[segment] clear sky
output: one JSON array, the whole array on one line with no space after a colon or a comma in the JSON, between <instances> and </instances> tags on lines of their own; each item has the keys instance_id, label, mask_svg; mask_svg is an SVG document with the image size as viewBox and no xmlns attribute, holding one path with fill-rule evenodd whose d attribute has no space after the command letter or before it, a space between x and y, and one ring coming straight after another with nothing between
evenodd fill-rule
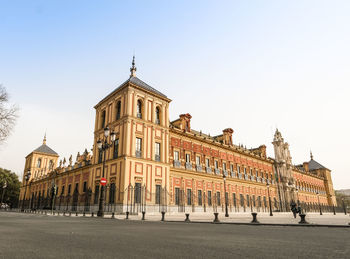
<instances>
[{"instance_id":1,"label":"clear sky","mask_svg":"<svg viewBox=\"0 0 350 259\"><path fill-rule=\"evenodd\" d=\"M229 127L234 129L233 139L236 144L242 143L249 148L263 144L267 145L269 155L273 156L272 138L276 126L281 131L285 139L289 143L294 165L310 160L309 153L311 148L315 160L332 170L335 189L350 188L350 165L348 161L350 142L350 87L350 1L135 1L33 1L0 0L0 83L6 87L12 99L20 108L20 117L12 135L0 148L0 166L22 174L26 155L42 144L43 134L47 131L47 144L63 157L76 156L77 152L92 148L95 104L128 78L132 54L136 53L137 76L172 99L169 113L172 120L182 113L189 113L193 116L191 126L211 135L220 134L223 129Z\"/></svg>"}]
</instances>

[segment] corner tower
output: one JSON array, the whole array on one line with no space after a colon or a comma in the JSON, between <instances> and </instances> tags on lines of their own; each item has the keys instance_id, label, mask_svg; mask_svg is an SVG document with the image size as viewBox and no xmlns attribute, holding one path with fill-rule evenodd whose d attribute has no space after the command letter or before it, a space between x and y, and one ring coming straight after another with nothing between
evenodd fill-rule
<instances>
[{"instance_id":1,"label":"corner tower","mask_svg":"<svg viewBox=\"0 0 350 259\"><path fill-rule=\"evenodd\" d=\"M159 188L167 189L169 182L169 149L168 145L169 141L169 103L172 101L165 95L160 92L138 78L136 76L135 58L133 56L132 66L130 69L130 77L122 84L104 98L95 106L96 112L93 153L94 157L93 164L102 164L102 157L97 147L97 141L103 138L103 129L107 127L116 133L116 138L115 145L106 152L106 160L105 175L108 183L113 184L117 192L116 198L118 203L126 204L129 198L125 194L129 186L138 190L141 188L145 193L146 202L151 203L155 202L155 197L151 197L148 193L156 193ZM95 192L98 187L102 169L98 165L95 170ZM135 190L135 197L138 195Z\"/></svg>"}]
</instances>

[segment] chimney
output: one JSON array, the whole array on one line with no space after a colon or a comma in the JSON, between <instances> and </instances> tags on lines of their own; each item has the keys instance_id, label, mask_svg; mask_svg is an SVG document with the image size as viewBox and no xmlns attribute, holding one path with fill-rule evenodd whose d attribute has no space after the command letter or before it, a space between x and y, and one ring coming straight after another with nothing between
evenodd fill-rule
<instances>
[{"instance_id":1,"label":"chimney","mask_svg":"<svg viewBox=\"0 0 350 259\"><path fill-rule=\"evenodd\" d=\"M224 144L232 146L231 145L233 144L232 139L233 129L229 128L225 129L223 131L223 142Z\"/></svg>"},{"instance_id":2,"label":"chimney","mask_svg":"<svg viewBox=\"0 0 350 259\"><path fill-rule=\"evenodd\" d=\"M191 130L190 123L192 116L188 113L184 114L182 114L178 117L180 117L180 128L185 132L190 132Z\"/></svg>"}]
</instances>

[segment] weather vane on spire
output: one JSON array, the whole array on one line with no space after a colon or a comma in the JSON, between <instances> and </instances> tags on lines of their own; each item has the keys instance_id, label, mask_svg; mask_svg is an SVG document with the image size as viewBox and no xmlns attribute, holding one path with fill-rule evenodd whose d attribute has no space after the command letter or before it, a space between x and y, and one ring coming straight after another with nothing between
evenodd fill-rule
<instances>
[{"instance_id":1,"label":"weather vane on spire","mask_svg":"<svg viewBox=\"0 0 350 259\"><path fill-rule=\"evenodd\" d=\"M132 67L130 69L131 74L130 77L135 77L136 71L137 69L135 65L135 54L133 57L132 63Z\"/></svg>"},{"instance_id":2,"label":"weather vane on spire","mask_svg":"<svg viewBox=\"0 0 350 259\"><path fill-rule=\"evenodd\" d=\"M46 145L46 131L45 133L43 141L43 144Z\"/></svg>"},{"instance_id":3,"label":"weather vane on spire","mask_svg":"<svg viewBox=\"0 0 350 259\"><path fill-rule=\"evenodd\" d=\"M311 150L310 152L310 157L312 161L313 159L313 155Z\"/></svg>"}]
</instances>

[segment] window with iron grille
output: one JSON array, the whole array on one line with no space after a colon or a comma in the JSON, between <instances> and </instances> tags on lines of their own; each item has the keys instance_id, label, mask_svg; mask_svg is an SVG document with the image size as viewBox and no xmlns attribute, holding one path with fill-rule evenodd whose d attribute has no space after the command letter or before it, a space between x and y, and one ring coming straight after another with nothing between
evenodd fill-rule
<instances>
[{"instance_id":1,"label":"window with iron grille","mask_svg":"<svg viewBox=\"0 0 350 259\"><path fill-rule=\"evenodd\" d=\"M138 100L137 103L137 117L141 119L142 119L142 104L141 100Z\"/></svg>"},{"instance_id":2,"label":"window with iron grille","mask_svg":"<svg viewBox=\"0 0 350 259\"><path fill-rule=\"evenodd\" d=\"M135 183L134 198L135 203L141 203L141 183Z\"/></svg>"},{"instance_id":3,"label":"window with iron grille","mask_svg":"<svg viewBox=\"0 0 350 259\"><path fill-rule=\"evenodd\" d=\"M160 150L161 146L160 148L160 143L156 142L155 145L155 159L156 161L160 161L160 152L161 152Z\"/></svg>"},{"instance_id":4,"label":"window with iron grille","mask_svg":"<svg viewBox=\"0 0 350 259\"><path fill-rule=\"evenodd\" d=\"M174 151L174 159L175 161L179 161L179 152L178 151Z\"/></svg>"},{"instance_id":5,"label":"window with iron grille","mask_svg":"<svg viewBox=\"0 0 350 259\"><path fill-rule=\"evenodd\" d=\"M102 112L101 119L101 128L104 128L105 126L106 115L106 111L105 110Z\"/></svg>"},{"instance_id":6,"label":"window with iron grille","mask_svg":"<svg viewBox=\"0 0 350 259\"><path fill-rule=\"evenodd\" d=\"M221 201L220 192L217 192L217 206L221 206Z\"/></svg>"},{"instance_id":7,"label":"window with iron grille","mask_svg":"<svg viewBox=\"0 0 350 259\"><path fill-rule=\"evenodd\" d=\"M189 163L191 161L190 156L190 154L186 154L186 163Z\"/></svg>"},{"instance_id":8,"label":"window with iron grille","mask_svg":"<svg viewBox=\"0 0 350 259\"><path fill-rule=\"evenodd\" d=\"M83 192L85 193L87 190L87 183L85 180L83 183Z\"/></svg>"},{"instance_id":9,"label":"window with iron grille","mask_svg":"<svg viewBox=\"0 0 350 259\"><path fill-rule=\"evenodd\" d=\"M235 207L237 206L236 199L236 195L237 194L233 193L233 203Z\"/></svg>"},{"instance_id":10,"label":"window with iron grille","mask_svg":"<svg viewBox=\"0 0 350 259\"><path fill-rule=\"evenodd\" d=\"M200 165L200 156L196 156L196 165Z\"/></svg>"},{"instance_id":11,"label":"window with iron grille","mask_svg":"<svg viewBox=\"0 0 350 259\"><path fill-rule=\"evenodd\" d=\"M61 195L63 196L64 195L65 187L63 184L61 191Z\"/></svg>"},{"instance_id":12,"label":"window with iron grille","mask_svg":"<svg viewBox=\"0 0 350 259\"><path fill-rule=\"evenodd\" d=\"M202 191L200 190L198 190L198 205L201 206L202 206Z\"/></svg>"},{"instance_id":13,"label":"window with iron grille","mask_svg":"<svg viewBox=\"0 0 350 259\"><path fill-rule=\"evenodd\" d=\"M116 120L119 120L120 119L121 111L121 101L118 101L116 107Z\"/></svg>"},{"instance_id":14,"label":"window with iron grille","mask_svg":"<svg viewBox=\"0 0 350 259\"><path fill-rule=\"evenodd\" d=\"M175 205L179 205L180 203L180 189L176 187L175 190Z\"/></svg>"},{"instance_id":15,"label":"window with iron grille","mask_svg":"<svg viewBox=\"0 0 350 259\"><path fill-rule=\"evenodd\" d=\"M68 195L72 194L71 193L71 184L69 184L68 187Z\"/></svg>"},{"instance_id":16,"label":"window with iron grille","mask_svg":"<svg viewBox=\"0 0 350 259\"><path fill-rule=\"evenodd\" d=\"M102 163L103 154L102 150L98 150L98 163Z\"/></svg>"},{"instance_id":17,"label":"window with iron grille","mask_svg":"<svg viewBox=\"0 0 350 259\"><path fill-rule=\"evenodd\" d=\"M99 191L99 185L96 185L95 187L94 200L94 204L97 204L98 203Z\"/></svg>"},{"instance_id":18,"label":"window with iron grille","mask_svg":"<svg viewBox=\"0 0 350 259\"><path fill-rule=\"evenodd\" d=\"M140 138L136 138L136 148L135 153L136 157L141 157L142 147L142 139Z\"/></svg>"},{"instance_id":19,"label":"window with iron grille","mask_svg":"<svg viewBox=\"0 0 350 259\"><path fill-rule=\"evenodd\" d=\"M191 205L192 203L192 190L191 189L187 189L187 205Z\"/></svg>"},{"instance_id":20,"label":"window with iron grille","mask_svg":"<svg viewBox=\"0 0 350 259\"><path fill-rule=\"evenodd\" d=\"M156 185L156 204L160 204L161 196L161 185Z\"/></svg>"},{"instance_id":21,"label":"window with iron grille","mask_svg":"<svg viewBox=\"0 0 350 259\"><path fill-rule=\"evenodd\" d=\"M247 205L249 208L250 204L250 196L248 195L246 195Z\"/></svg>"},{"instance_id":22,"label":"window with iron grille","mask_svg":"<svg viewBox=\"0 0 350 259\"><path fill-rule=\"evenodd\" d=\"M160 108L158 107L156 107L156 118L155 122L156 124L160 124Z\"/></svg>"},{"instance_id":23,"label":"window with iron grille","mask_svg":"<svg viewBox=\"0 0 350 259\"><path fill-rule=\"evenodd\" d=\"M243 194L240 194L240 203L241 207L244 207L244 198Z\"/></svg>"},{"instance_id":24,"label":"window with iron grille","mask_svg":"<svg viewBox=\"0 0 350 259\"><path fill-rule=\"evenodd\" d=\"M208 206L211 206L212 204L212 192L211 191L207 191Z\"/></svg>"},{"instance_id":25,"label":"window with iron grille","mask_svg":"<svg viewBox=\"0 0 350 259\"><path fill-rule=\"evenodd\" d=\"M115 195L116 187L115 183L111 183L110 185L109 196L109 203L112 204L115 202Z\"/></svg>"}]
</instances>

